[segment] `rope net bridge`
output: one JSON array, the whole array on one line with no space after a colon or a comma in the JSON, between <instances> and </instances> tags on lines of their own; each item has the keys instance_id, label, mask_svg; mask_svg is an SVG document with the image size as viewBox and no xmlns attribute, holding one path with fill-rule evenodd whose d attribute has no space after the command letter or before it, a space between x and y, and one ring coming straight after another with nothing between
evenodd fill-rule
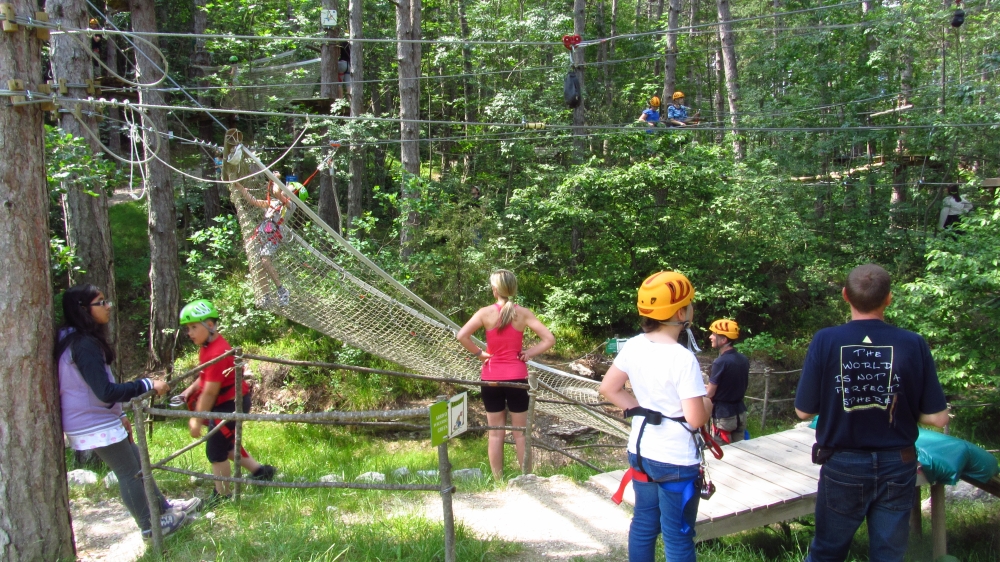
<instances>
[{"instance_id":1,"label":"rope net bridge","mask_svg":"<svg viewBox=\"0 0 1000 562\"><path fill-rule=\"evenodd\" d=\"M407 289L337 234L261 163L257 156L242 145L242 133L232 128L226 136L223 171L239 219L255 300L260 307L421 374L472 381L480 381L480 362L463 348L455 338L459 326ZM598 382L532 362L528 363L529 373L538 382L535 394L539 411L620 437L629 435L625 421L606 412L599 403ZM279 187L283 197L268 193L270 184Z\"/></svg>"}]
</instances>

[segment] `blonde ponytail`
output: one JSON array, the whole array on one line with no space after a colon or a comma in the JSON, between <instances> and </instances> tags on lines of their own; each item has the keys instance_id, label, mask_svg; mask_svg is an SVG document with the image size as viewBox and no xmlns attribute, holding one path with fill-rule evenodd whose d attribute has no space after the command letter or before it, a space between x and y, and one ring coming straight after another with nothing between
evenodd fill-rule
<instances>
[{"instance_id":1,"label":"blonde ponytail","mask_svg":"<svg viewBox=\"0 0 1000 562\"><path fill-rule=\"evenodd\" d=\"M500 320L496 328L502 328L512 323L516 315L516 308L511 299L516 296L517 290L517 282L516 277L511 271L501 269L495 271L490 277L490 283L492 287L496 289L498 297L505 301L500 310Z\"/></svg>"}]
</instances>

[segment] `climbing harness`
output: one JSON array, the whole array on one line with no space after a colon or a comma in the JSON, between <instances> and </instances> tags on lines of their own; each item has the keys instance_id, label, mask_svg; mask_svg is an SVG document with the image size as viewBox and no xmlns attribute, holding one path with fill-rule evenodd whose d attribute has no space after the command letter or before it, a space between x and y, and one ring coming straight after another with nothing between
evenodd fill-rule
<instances>
[{"instance_id":1,"label":"climbing harness","mask_svg":"<svg viewBox=\"0 0 1000 562\"><path fill-rule=\"evenodd\" d=\"M718 444L704 428L689 428L686 424L686 419L682 417L668 417L657 411L641 407L626 409L624 413L625 418L642 415L644 420L640 426L636 442L636 457L638 468L629 467L623 476L618 489L610 498L617 504L621 503L625 488L632 479L642 483L655 482L667 492L682 493L682 513L696 492L703 499L708 500L715 493L716 488L708 472L704 449L709 448L716 459L721 459L724 453ZM660 425L664 419L676 422L692 435L700 462L698 477L684 481L660 482L649 477L642 468L641 442L646 424ZM685 521L680 529L683 534L691 529Z\"/></svg>"}]
</instances>

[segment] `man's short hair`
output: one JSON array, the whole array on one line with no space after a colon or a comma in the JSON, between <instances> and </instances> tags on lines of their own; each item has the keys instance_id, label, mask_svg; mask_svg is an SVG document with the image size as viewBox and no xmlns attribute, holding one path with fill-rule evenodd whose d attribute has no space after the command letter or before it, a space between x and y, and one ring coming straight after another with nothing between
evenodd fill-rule
<instances>
[{"instance_id":1,"label":"man's short hair","mask_svg":"<svg viewBox=\"0 0 1000 562\"><path fill-rule=\"evenodd\" d=\"M890 274L883 268L876 264L865 264L855 268L849 273L845 287L848 300L852 306L860 312L867 313L877 309L883 305L891 290L891 281Z\"/></svg>"}]
</instances>

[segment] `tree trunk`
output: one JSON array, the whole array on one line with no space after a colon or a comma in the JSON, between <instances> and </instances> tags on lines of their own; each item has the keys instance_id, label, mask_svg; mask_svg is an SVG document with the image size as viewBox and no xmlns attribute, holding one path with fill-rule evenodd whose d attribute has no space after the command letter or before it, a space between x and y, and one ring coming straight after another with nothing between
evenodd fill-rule
<instances>
[{"instance_id":1,"label":"tree trunk","mask_svg":"<svg viewBox=\"0 0 1000 562\"><path fill-rule=\"evenodd\" d=\"M732 126L734 156L738 161L744 158L744 148L739 135L738 90L737 63L734 36L731 21L730 5L729 0L717 0L717 7L720 26L719 31L725 75L731 126Z\"/></svg>"},{"instance_id":2,"label":"tree trunk","mask_svg":"<svg viewBox=\"0 0 1000 562\"><path fill-rule=\"evenodd\" d=\"M4 354L0 355L0 430L0 561L75 559L61 427L59 393L52 357L54 344L53 303L49 265L49 200L46 180L43 113L38 104L0 108L0 146L4 150L0 163L0 211L7 225L7 234L0 242L0 283L4 288L0 305L8 321L3 323ZM0 81L5 87L10 79L22 80L31 90L43 83L41 45L30 28L21 27L15 32L4 32L0 38ZM18 17L35 16L36 3L32 0L11 0Z\"/></svg>"},{"instance_id":3,"label":"tree trunk","mask_svg":"<svg viewBox=\"0 0 1000 562\"><path fill-rule=\"evenodd\" d=\"M117 301L114 273L114 261L108 213L108 198L102 190L95 196L88 194L85 186L78 185L72 179L62 182L66 192L62 199L67 242L79 259L83 272L70 272L71 284L89 283L99 287L109 300ZM65 79L68 84L82 84L93 78L91 54L86 48L66 35L53 35L50 61L54 80ZM83 29L89 26L89 17L85 0L49 0L45 6L51 22L70 28ZM80 123L72 113L62 113L60 119L60 125L64 131L87 140L92 154L102 154L100 142L85 131L84 126L96 133L98 129L96 119L82 115L84 123ZM119 326L116 308L112 308L109 329L112 347L117 348ZM85 88L69 87L69 96L81 99L88 97ZM117 377L121 377L120 363L116 361L114 372Z\"/></svg>"},{"instance_id":4,"label":"tree trunk","mask_svg":"<svg viewBox=\"0 0 1000 562\"><path fill-rule=\"evenodd\" d=\"M617 21L619 4L619 0L611 0L611 8L610 37L613 37L608 42L608 60L614 60L615 56L615 40L613 39L617 34ZM611 107L614 103L614 93L613 84L611 76L611 65L607 63L604 67L605 95L605 104Z\"/></svg>"},{"instance_id":5,"label":"tree trunk","mask_svg":"<svg viewBox=\"0 0 1000 562\"><path fill-rule=\"evenodd\" d=\"M676 88L677 46L677 33L678 22L681 6L681 0L669 0L667 43L665 59L664 86L662 97L663 103L666 103L671 97Z\"/></svg>"},{"instance_id":6,"label":"tree trunk","mask_svg":"<svg viewBox=\"0 0 1000 562\"><path fill-rule=\"evenodd\" d=\"M715 78L715 87L713 90L713 105L716 116L715 121L720 121L725 112L724 101L723 102L724 77L721 48L718 48L713 55L713 67ZM716 142L721 143L724 139L724 134L721 130L717 130L716 135Z\"/></svg>"},{"instance_id":7,"label":"tree trunk","mask_svg":"<svg viewBox=\"0 0 1000 562\"><path fill-rule=\"evenodd\" d=\"M337 192L335 170L331 165L321 170L319 174L319 198L318 213L321 219L329 225L337 232L341 233L341 212ZM321 62L320 66L321 76L320 97L326 100L340 99L343 95L342 86L339 80L338 65L341 50L339 42L328 42L321 45ZM322 0L322 8L328 10L336 10L338 14L338 25L326 30L326 38L339 38L341 33L339 22L340 17L339 0Z\"/></svg>"},{"instance_id":8,"label":"tree trunk","mask_svg":"<svg viewBox=\"0 0 1000 562\"><path fill-rule=\"evenodd\" d=\"M348 191L347 227L350 228L354 220L362 215L364 168L364 148L360 143L360 134L355 133L350 150L350 162L349 166L350 176ZM350 71L352 79L350 85L350 106L351 116L356 118L364 113L363 74L363 51L364 43L359 41L351 41ZM351 39L363 39L363 0L349 0L350 21L349 30Z\"/></svg>"},{"instance_id":9,"label":"tree trunk","mask_svg":"<svg viewBox=\"0 0 1000 562\"><path fill-rule=\"evenodd\" d=\"M148 368L152 370L171 369L174 343L178 324L179 302L178 273L179 269L176 233L176 211L170 169L162 162L170 162L170 149L166 138L154 139L156 133L143 130L143 141L146 158L150 157L159 142L158 158L153 158L146 166L147 195L149 212L148 219L150 250L150 311ZM157 32L154 0L129 0L133 32ZM163 74L157 67L163 62L145 43L137 42L138 48L136 54L139 82L150 83ZM164 111L151 108L143 120L144 125L158 131L166 131ZM155 105L165 104L163 94L154 88L142 88L139 92L140 103ZM155 37L147 37L155 46L158 42Z\"/></svg>"},{"instance_id":10,"label":"tree trunk","mask_svg":"<svg viewBox=\"0 0 1000 562\"><path fill-rule=\"evenodd\" d=\"M419 215L414 207L420 192L410 186L419 178L420 168L419 139L419 124L415 122L419 117L419 81L421 57L421 45L417 43L400 41L397 46L398 69L400 96L401 161L404 170L401 185L402 212L405 216L400 232L401 254L405 260L413 253L412 243L415 231L419 223ZM399 0L396 6L397 22L397 39L421 39L421 0Z\"/></svg>"},{"instance_id":11,"label":"tree trunk","mask_svg":"<svg viewBox=\"0 0 1000 562\"><path fill-rule=\"evenodd\" d=\"M211 66L211 57L206 48L206 40L198 37L195 41L194 53L191 58L192 74L195 78L199 78L198 87L205 87L210 85L208 81L203 79L205 72L203 67ZM221 212L221 199L219 184L207 183L203 194L205 221L206 226L212 226L214 220ZM193 21L192 30L194 34L201 35L205 33L207 26L207 13L206 8L207 0L193 0ZM202 176L206 178L218 179L216 171L215 158L207 149L203 149L202 168ZM214 132L211 119L206 115L199 115L199 134L200 140L209 141L213 140ZM198 92L198 103L205 107L210 107L212 103L211 97L205 94L203 89Z\"/></svg>"},{"instance_id":12,"label":"tree trunk","mask_svg":"<svg viewBox=\"0 0 1000 562\"><path fill-rule=\"evenodd\" d=\"M120 122L121 122L121 113L118 107L108 106L106 109L108 117L112 124L110 128L108 148L115 154L122 156L122 138ZM119 63L117 46L118 42L117 36L105 36L105 57L104 61L107 66L117 72ZM110 13L110 10L105 3L105 13Z\"/></svg>"},{"instance_id":13,"label":"tree trunk","mask_svg":"<svg viewBox=\"0 0 1000 562\"><path fill-rule=\"evenodd\" d=\"M574 151L577 159L583 158L586 131L585 126L585 100L586 102L584 79L584 50L578 48L573 50L573 62L580 84L580 105L573 109L572 132L574 136ZM585 16L586 0L574 0L573 11L574 33L582 37L585 35Z\"/></svg>"}]
</instances>

